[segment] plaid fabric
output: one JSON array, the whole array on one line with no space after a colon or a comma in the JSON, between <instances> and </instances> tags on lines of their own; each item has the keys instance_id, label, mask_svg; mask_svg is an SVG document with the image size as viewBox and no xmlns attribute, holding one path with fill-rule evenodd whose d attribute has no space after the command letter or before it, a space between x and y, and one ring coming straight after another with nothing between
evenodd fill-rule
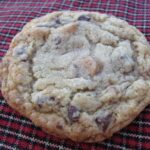
<instances>
[{"instance_id":1,"label":"plaid fabric","mask_svg":"<svg viewBox=\"0 0 150 150\"><path fill-rule=\"evenodd\" d=\"M9 149L20 150L60 150L110 150L115 150L119 149L124 150L150 150L150 106L145 109L130 125L114 135L111 139L105 141L100 144L91 144L75 143L69 140L61 140L53 136L50 136L45 133L41 131L41 129L36 127L27 119L21 116L7 105L2 96L0 96L0 149L5 150ZM8 49L9 44L16 33L20 31L25 24L32 19L43 15L49 12L56 10L84 10L95 11L112 14L121 18L127 21L131 24L134 25L143 32L148 40L150 41L150 0L89 0L0 0L0 61Z\"/></svg>"}]
</instances>

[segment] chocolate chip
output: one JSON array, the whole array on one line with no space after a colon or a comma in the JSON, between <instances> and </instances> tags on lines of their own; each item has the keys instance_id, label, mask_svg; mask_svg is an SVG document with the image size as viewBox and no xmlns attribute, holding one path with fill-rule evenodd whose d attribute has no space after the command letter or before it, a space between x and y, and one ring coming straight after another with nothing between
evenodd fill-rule
<instances>
[{"instance_id":1,"label":"chocolate chip","mask_svg":"<svg viewBox=\"0 0 150 150\"><path fill-rule=\"evenodd\" d=\"M128 55L124 55L119 58L122 60L127 60L129 56Z\"/></svg>"},{"instance_id":2,"label":"chocolate chip","mask_svg":"<svg viewBox=\"0 0 150 150\"><path fill-rule=\"evenodd\" d=\"M77 107L69 105L68 110L68 116L70 120L74 122L77 121L78 121L79 117L80 117L80 113Z\"/></svg>"},{"instance_id":3,"label":"chocolate chip","mask_svg":"<svg viewBox=\"0 0 150 150\"><path fill-rule=\"evenodd\" d=\"M44 27L49 28L53 27L56 28L61 25L61 23L59 19L57 19L53 21L46 24L37 25L36 27Z\"/></svg>"},{"instance_id":4,"label":"chocolate chip","mask_svg":"<svg viewBox=\"0 0 150 150\"><path fill-rule=\"evenodd\" d=\"M51 97L48 99L54 101L55 99L55 97Z\"/></svg>"},{"instance_id":5,"label":"chocolate chip","mask_svg":"<svg viewBox=\"0 0 150 150\"><path fill-rule=\"evenodd\" d=\"M64 127L60 124L57 124L56 126L57 128L62 130L63 128Z\"/></svg>"},{"instance_id":6,"label":"chocolate chip","mask_svg":"<svg viewBox=\"0 0 150 150\"><path fill-rule=\"evenodd\" d=\"M89 16L85 15L82 15L78 17L78 20L81 21L90 21L91 18Z\"/></svg>"},{"instance_id":7,"label":"chocolate chip","mask_svg":"<svg viewBox=\"0 0 150 150\"><path fill-rule=\"evenodd\" d=\"M77 64L73 64L73 67L77 69L79 68Z\"/></svg>"},{"instance_id":8,"label":"chocolate chip","mask_svg":"<svg viewBox=\"0 0 150 150\"><path fill-rule=\"evenodd\" d=\"M108 113L108 114L102 116L98 116L95 120L99 127L102 128L103 131L106 131L108 127L111 122L113 115L112 113Z\"/></svg>"},{"instance_id":9,"label":"chocolate chip","mask_svg":"<svg viewBox=\"0 0 150 150\"><path fill-rule=\"evenodd\" d=\"M37 104L40 108L41 107L44 105L45 101L45 99L43 98L38 97Z\"/></svg>"},{"instance_id":10,"label":"chocolate chip","mask_svg":"<svg viewBox=\"0 0 150 150\"><path fill-rule=\"evenodd\" d=\"M23 47L18 48L15 50L17 55L19 55L19 56L24 54L25 52L26 54L26 47L23 46Z\"/></svg>"},{"instance_id":11,"label":"chocolate chip","mask_svg":"<svg viewBox=\"0 0 150 150\"><path fill-rule=\"evenodd\" d=\"M61 23L59 19L56 19L55 22L57 24L61 24Z\"/></svg>"},{"instance_id":12,"label":"chocolate chip","mask_svg":"<svg viewBox=\"0 0 150 150\"><path fill-rule=\"evenodd\" d=\"M58 46L61 42L63 40L59 37L58 37L56 38L55 39L56 46L57 44Z\"/></svg>"},{"instance_id":13,"label":"chocolate chip","mask_svg":"<svg viewBox=\"0 0 150 150\"><path fill-rule=\"evenodd\" d=\"M55 97L51 96L53 97L45 96L40 96L40 98L39 96L37 100L37 104L40 108L41 107L46 104L48 104L49 101L55 101Z\"/></svg>"}]
</instances>

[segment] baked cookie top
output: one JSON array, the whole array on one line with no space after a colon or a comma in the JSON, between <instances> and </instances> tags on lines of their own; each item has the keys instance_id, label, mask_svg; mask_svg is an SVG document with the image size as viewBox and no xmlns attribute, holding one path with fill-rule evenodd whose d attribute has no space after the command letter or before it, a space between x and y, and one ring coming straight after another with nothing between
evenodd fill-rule
<instances>
[{"instance_id":1,"label":"baked cookie top","mask_svg":"<svg viewBox=\"0 0 150 150\"><path fill-rule=\"evenodd\" d=\"M130 123L150 102L149 94L150 84L150 47L143 34L134 27L130 25L125 21L109 15L92 12L82 12L65 11L63 12L54 12L33 20L25 25L22 31L15 36L6 55L3 59L1 66L1 79L2 85L1 89L3 94L9 105L33 121L35 125L42 127L42 129L49 133L62 138L67 138L81 142L100 142Z\"/></svg>"}]
</instances>

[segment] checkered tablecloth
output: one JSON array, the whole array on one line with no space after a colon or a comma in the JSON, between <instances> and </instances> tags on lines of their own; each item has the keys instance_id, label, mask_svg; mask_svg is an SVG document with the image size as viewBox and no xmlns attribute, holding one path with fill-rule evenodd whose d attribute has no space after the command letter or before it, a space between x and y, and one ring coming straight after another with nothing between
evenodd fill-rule
<instances>
[{"instance_id":1,"label":"checkered tablecloth","mask_svg":"<svg viewBox=\"0 0 150 150\"><path fill-rule=\"evenodd\" d=\"M75 143L69 140L61 140L53 136L50 136L45 133L39 128L35 127L29 120L23 117L16 112L8 106L0 94L0 150L10 149L21 150L86 150L118 150L116 149L127 150L131 149L134 150L150 150L150 106L145 109L130 125L114 135L111 139L105 141L100 144L93 144ZM144 33L150 43L150 0L0 0L0 61L8 49L9 44L16 33L20 31L25 24L32 19L43 15L49 12L56 10L81 10L96 11L104 13L112 14L125 20L134 25Z\"/></svg>"}]
</instances>

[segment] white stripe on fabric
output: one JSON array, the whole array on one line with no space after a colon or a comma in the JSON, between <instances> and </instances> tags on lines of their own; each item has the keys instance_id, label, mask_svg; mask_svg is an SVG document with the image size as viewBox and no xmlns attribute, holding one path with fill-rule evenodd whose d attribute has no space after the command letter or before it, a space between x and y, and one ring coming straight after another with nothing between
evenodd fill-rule
<instances>
[{"instance_id":1,"label":"white stripe on fabric","mask_svg":"<svg viewBox=\"0 0 150 150\"><path fill-rule=\"evenodd\" d=\"M2 145L0 142L0 148L7 148L7 150L16 150L16 148L12 148L12 146L9 146L2 143Z\"/></svg>"},{"instance_id":2,"label":"white stripe on fabric","mask_svg":"<svg viewBox=\"0 0 150 150\"><path fill-rule=\"evenodd\" d=\"M148 136L138 135L138 133L136 134L130 133L120 132L117 134L130 137L139 138L140 140L140 138L148 140L150 140L150 137Z\"/></svg>"},{"instance_id":3,"label":"white stripe on fabric","mask_svg":"<svg viewBox=\"0 0 150 150\"><path fill-rule=\"evenodd\" d=\"M3 129L0 129L0 131L1 131L10 135L14 135L23 138L21 139L29 140L33 142L38 142L36 143L44 144L50 146L54 148L59 148L59 150L66 150L66 148L69 150L72 150L67 147L65 147L64 146L53 144L55 143L46 142L42 140L36 139L36 138L25 135L23 135L19 133L14 132L6 129L7 130Z\"/></svg>"},{"instance_id":4,"label":"white stripe on fabric","mask_svg":"<svg viewBox=\"0 0 150 150\"><path fill-rule=\"evenodd\" d=\"M102 142L104 143L101 143L102 145L109 146L111 150L112 147L116 149L127 150L133 150L128 148L127 148L121 145L122 146L118 145L109 143Z\"/></svg>"}]
</instances>

